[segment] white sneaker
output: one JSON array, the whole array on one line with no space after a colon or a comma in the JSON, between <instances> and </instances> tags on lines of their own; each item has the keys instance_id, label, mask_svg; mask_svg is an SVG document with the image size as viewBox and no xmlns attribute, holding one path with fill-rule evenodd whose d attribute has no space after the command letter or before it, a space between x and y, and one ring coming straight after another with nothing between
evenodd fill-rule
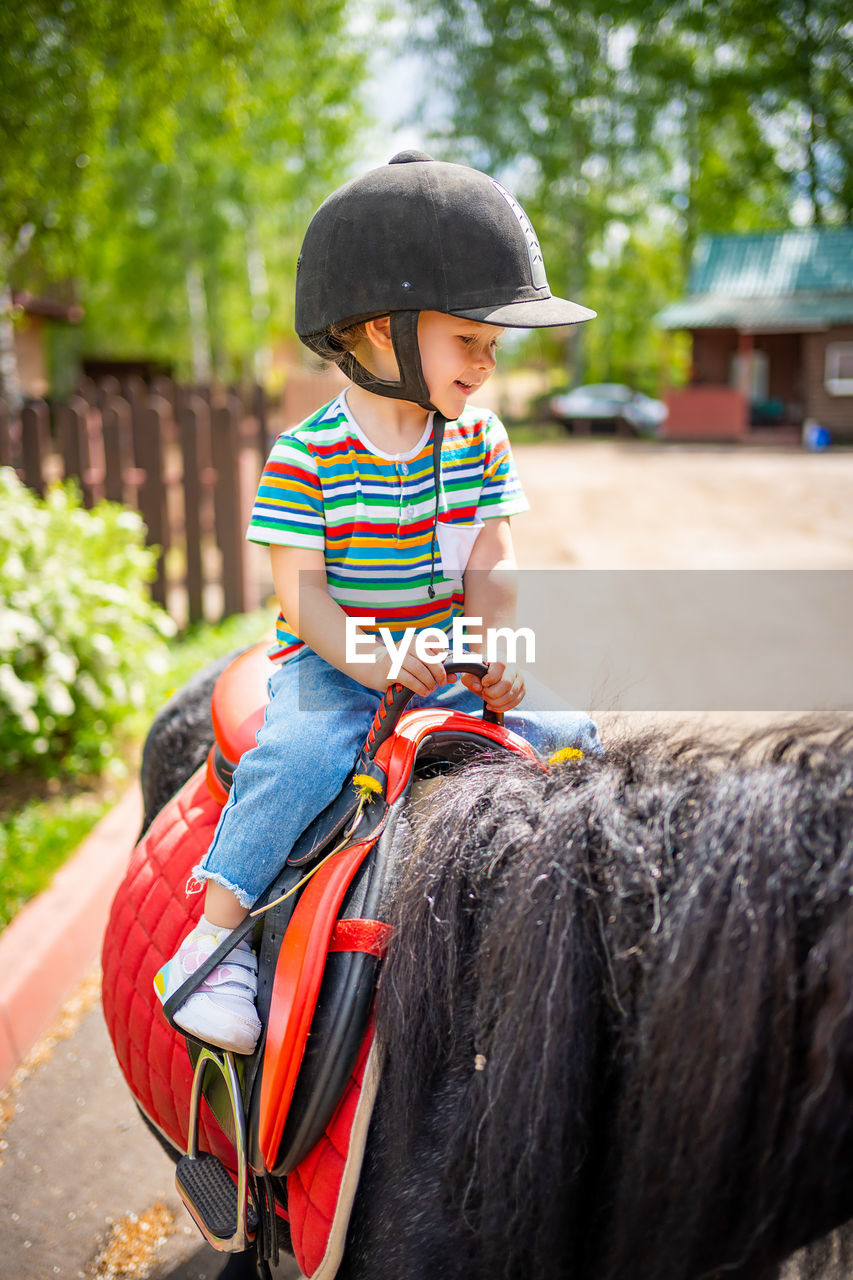
<instances>
[{"instance_id":1,"label":"white sneaker","mask_svg":"<svg viewBox=\"0 0 853 1280\"><path fill-rule=\"evenodd\" d=\"M233 1052L248 1054L254 1050L262 1027L255 1006L257 990L257 959L245 938L207 977L175 1012L174 1020L181 1028L200 1040ZM155 991L163 1003L193 974L230 932L226 929L216 930L204 919L184 940L174 957L163 965L154 978Z\"/></svg>"}]
</instances>

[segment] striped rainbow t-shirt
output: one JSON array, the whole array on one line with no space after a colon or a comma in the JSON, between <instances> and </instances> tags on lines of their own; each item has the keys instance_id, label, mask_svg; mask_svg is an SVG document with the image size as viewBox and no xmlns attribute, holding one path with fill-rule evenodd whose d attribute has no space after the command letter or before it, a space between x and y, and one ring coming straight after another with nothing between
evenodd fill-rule
<instances>
[{"instance_id":1,"label":"striped rainbow t-shirt","mask_svg":"<svg viewBox=\"0 0 853 1280\"><path fill-rule=\"evenodd\" d=\"M439 627L450 635L453 618L464 613L464 593L460 574L441 560L441 542L449 562L453 540L473 541L475 526L485 518L517 514L528 507L516 473L504 427L493 413L468 406L458 420L447 423L442 447L439 536L435 550L434 599L428 596L435 498L432 451L432 414L416 447L406 454L383 454L368 440L348 410L345 392L302 423L277 437L262 475L247 533L249 541L324 550L329 593L348 615L375 618L377 626L389 627L397 642L405 628ZM280 614L272 658L287 659L303 646Z\"/></svg>"}]
</instances>

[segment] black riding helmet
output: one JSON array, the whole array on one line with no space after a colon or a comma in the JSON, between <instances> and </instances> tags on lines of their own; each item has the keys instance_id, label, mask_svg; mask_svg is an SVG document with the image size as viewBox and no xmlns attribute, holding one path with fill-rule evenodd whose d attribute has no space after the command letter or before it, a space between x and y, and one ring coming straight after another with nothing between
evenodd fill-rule
<instances>
[{"instance_id":1,"label":"black riding helmet","mask_svg":"<svg viewBox=\"0 0 853 1280\"><path fill-rule=\"evenodd\" d=\"M490 176L462 165L440 162L419 151L404 151L388 163L340 187L319 207L306 233L297 267L295 328L302 342L325 358L333 358L352 382L377 394L410 401L433 411L433 462L435 493L429 596L434 597L435 540L440 500L440 456L445 420L432 403L422 370L418 340L418 315L426 309L506 328L537 328L573 324L595 317L595 311L551 294L537 237L523 210L508 191ZM390 330L399 373L398 381L380 380L332 338L329 331L390 314Z\"/></svg>"},{"instance_id":2,"label":"black riding helmet","mask_svg":"<svg viewBox=\"0 0 853 1280\"><path fill-rule=\"evenodd\" d=\"M331 354L351 380L377 394L408 400L433 410L421 365L417 334L418 312L431 310L508 328L538 328L573 324L595 317L595 311L551 294L537 237L523 210L508 191L490 176L465 166L436 161L420 151L402 151L390 163L349 182L330 195L315 214L304 240L297 267L295 328L303 343L326 358ZM330 346L329 331L388 314L400 381L380 381L345 350Z\"/></svg>"}]
</instances>

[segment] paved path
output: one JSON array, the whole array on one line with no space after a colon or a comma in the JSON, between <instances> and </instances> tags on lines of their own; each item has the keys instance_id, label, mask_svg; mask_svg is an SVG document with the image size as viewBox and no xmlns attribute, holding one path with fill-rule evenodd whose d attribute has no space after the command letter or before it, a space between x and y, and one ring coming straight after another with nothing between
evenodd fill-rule
<instances>
[{"instance_id":1,"label":"paved path","mask_svg":"<svg viewBox=\"0 0 853 1280\"><path fill-rule=\"evenodd\" d=\"M112 1055L98 1002L90 1006L72 1036L56 1045L49 1057L31 1072L12 1095L13 1113L3 1132L0 1189L3 1253L0 1273L23 1280L41 1280L50 1276L87 1277L113 1226L130 1215L143 1215L159 1202L166 1207L162 1219L173 1232L156 1251L162 1265L156 1274L196 1280L215 1275L218 1261L201 1243L191 1224L181 1222L172 1185L172 1163L144 1129Z\"/></svg>"},{"instance_id":2,"label":"paved path","mask_svg":"<svg viewBox=\"0 0 853 1280\"><path fill-rule=\"evenodd\" d=\"M227 1260L206 1245L189 1219L174 1190L173 1165L141 1121L113 1056L97 998L97 973L83 984L60 1021L60 1034L71 1032L52 1047L43 1041L43 1061L28 1073L6 1103L10 1117L0 1133L0 1272L4 1280L88 1280L88 1276L117 1277L124 1280L214 1280ZM291 1262L279 1269L280 1280L292 1280L299 1272ZM96 1266L98 1258L111 1243L110 1253Z\"/></svg>"},{"instance_id":3,"label":"paved path","mask_svg":"<svg viewBox=\"0 0 853 1280\"><path fill-rule=\"evenodd\" d=\"M0 1085L2 1089L87 972L100 950L100 940L113 896L125 873L128 858L141 824L142 806L138 785L132 785L82 843L74 856L59 869L48 888L25 906L0 936Z\"/></svg>"}]
</instances>

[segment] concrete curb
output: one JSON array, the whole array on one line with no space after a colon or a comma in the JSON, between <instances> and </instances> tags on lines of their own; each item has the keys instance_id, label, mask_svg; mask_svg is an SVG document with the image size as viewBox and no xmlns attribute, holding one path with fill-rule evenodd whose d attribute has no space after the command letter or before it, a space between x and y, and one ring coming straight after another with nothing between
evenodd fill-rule
<instances>
[{"instance_id":1,"label":"concrete curb","mask_svg":"<svg viewBox=\"0 0 853 1280\"><path fill-rule=\"evenodd\" d=\"M27 904L0 935L0 1089L4 1086L98 956L111 901L122 878L141 825L142 801L138 785L130 788L89 834L69 861L60 868L48 889Z\"/></svg>"}]
</instances>

